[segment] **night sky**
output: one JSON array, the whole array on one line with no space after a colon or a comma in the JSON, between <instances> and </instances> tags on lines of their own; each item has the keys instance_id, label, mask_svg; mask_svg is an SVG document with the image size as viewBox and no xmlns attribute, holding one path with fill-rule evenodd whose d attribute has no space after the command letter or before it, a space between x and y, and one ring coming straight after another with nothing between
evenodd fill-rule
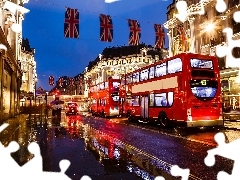
<instances>
[{"instance_id":1,"label":"night sky","mask_svg":"<svg viewBox=\"0 0 240 180\"><path fill-rule=\"evenodd\" d=\"M37 73L38 77L37 88L41 87L46 90L50 90L52 88L48 83L48 76L54 76L56 82L60 76L67 76L72 77L82 72L91 60L92 61L102 52L105 47L128 45L129 31L127 20L128 19L138 20L141 27L141 37L140 42L154 46L155 38L154 24L163 24L166 20L167 6L173 1L151 0L122 0L110 4L103 1L105 0L61 0L31 0L23 6L31 11L25 15L23 22L23 38L28 38L30 42L30 46L36 49L35 58L37 65ZM79 39L64 38L63 28L64 24L65 7L68 7L78 9L80 13L79 16L80 22L79 27L80 35ZM113 42L105 42L99 41L100 28L99 15L100 13L112 16L111 17L113 22ZM165 46L168 47L167 40Z\"/></svg>"}]
</instances>

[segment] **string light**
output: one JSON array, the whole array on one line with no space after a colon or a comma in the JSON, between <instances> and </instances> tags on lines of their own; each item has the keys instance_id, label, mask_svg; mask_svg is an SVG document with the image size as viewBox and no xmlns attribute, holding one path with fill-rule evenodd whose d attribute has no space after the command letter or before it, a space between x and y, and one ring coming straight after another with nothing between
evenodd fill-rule
<instances>
[{"instance_id":1,"label":"string light","mask_svg":"<svg viewBox=\"0 0 240 180\"><path fill-rule=\"evenodd\" d=\"M47 2L43 0L34 0L41 3L45 3L46 4L55 6L60 7L68 7L70 6L56 4L54 3ZM102 12L98 12L86 10L75 8L78 9L79 12L84 12L94 14L98 14L96 15L102 14ZM112 19L113 18L117 18L126 20L130 18L118 17L120 16L114 16L110 15ZM153 25L157 23L147 21L143 21L142 23L142 20L140 24L144 23L149 24L153 24Z\"/></svg>"}]
</instances>

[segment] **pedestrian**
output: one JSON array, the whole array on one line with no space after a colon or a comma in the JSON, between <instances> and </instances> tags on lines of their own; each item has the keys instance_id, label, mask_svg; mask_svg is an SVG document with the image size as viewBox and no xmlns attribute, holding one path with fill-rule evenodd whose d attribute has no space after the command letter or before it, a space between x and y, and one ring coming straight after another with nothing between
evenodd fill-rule
<instances>
[{"instance_id":1,"label":"pedestrian","mask_svg":"<svg viewBox=\"0 0 240 180\"><path fill-rule=\"evenodd\" d=\"M45 118L48 118L49 107L46 103L45 110Z\"/></svg>"},{"instance_id":2,"label":"pedestrian","mask_svg":"<svg viewBox=\"0 0 240 180\"><path fill-rule=\"evenodd\" d=\"M57 109L58 103L57 102L53 105L52 110L52 115L54 118L57 114Z\"/></svg>"},{"instance_id":3,"label":"pedestrian","mask_svg":"<svg viewBox=\"0 0 240 180\"><path fill-rule=\"evenodd\" d=\"M61 119L61 115L62 105L59 103L58 102L57 109L57 118L60 119Z\"/></svg>"}]
</instances>

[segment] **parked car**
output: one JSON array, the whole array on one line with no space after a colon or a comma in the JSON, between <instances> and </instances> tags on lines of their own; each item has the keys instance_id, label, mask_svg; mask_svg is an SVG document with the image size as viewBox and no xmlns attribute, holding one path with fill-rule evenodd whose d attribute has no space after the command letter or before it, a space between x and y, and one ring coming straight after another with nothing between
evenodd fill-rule
<instances>
[{"instance_id":1,"label":"parked car","mask_svg":"<svg viewBox=\"0 0 240 180\"><path fill-rule=\"evenodd\" d=\"M65 104L65 111L66 115L73 114L75 115L78 114L78 104L75 102L68 102L66 103Z\"/></svg>"}]
</instances>

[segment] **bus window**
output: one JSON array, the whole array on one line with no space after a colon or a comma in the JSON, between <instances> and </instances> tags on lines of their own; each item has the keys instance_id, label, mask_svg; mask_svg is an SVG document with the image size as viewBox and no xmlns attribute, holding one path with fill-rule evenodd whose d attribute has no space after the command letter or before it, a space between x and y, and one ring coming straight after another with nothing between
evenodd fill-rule
<instances>
[{"instance_id":1,"label":"bus window","mask_svg":"<svg viewBox=\"0 0 240 180\"><path fill-rule=\"evenodd\" d=\"M194 77L202 77L215 78L215 72L214 71L204 70L200 69L202 70L194 70L196 69L192 70L191 76L192 75Z\"/></svg>"},{"instance_id":2,"label":"bus window","mask_svg":"<svg viewBox=\"0 0 240 180\"><path fill-rule=\"evenodd\" d=\"M173 102L173 92L168 92L168 106L172 106Z\"/></svg>"},{"instance_id":3,"label":"bus window","mask_svg":"<svg viewBox=\"0 0 240 180\"><path fill-rule=\"evenodd\" d=\"M148 68L143 70L142 70L140 74L140 81L143 81L148 79L149 68L148 70Z\"/></svg>"},{"instance_id":4,"label":"bus window","mask_svg":"<svg viewBox=\"0 0 240 180\"><path fill-rule=\"evenodd\" d=\"M127 76L127 80L126 78L127 84L131 84L132 82L132 76L131 75Z\"/></svg>"},{"instance_id":5,"label":"bus window","mask_svg":"<svg viewBox=\"0 0 240 180\"><path fill-rule=\"evenodd\" d=\"M213 69L213 64L212 60L205 60L195 59L191 59L190 61L192 69L193 68L202 68L209 69Z\"/></svg>"},{"instance_id":6,"label":"bus window","mask_svg":"<svg viewBox=\"0 0 240 180\"><path fill-rule=\"evenodd\" d=\"M150 100L149 105L150 106L154 106L154 94L152 92L149 96L149 102Z\"/></svg>"},{"instance_id":7,"label":"bus window","mask_svg":"<svg viewBox=\"0 0 240 180\"><path fill-rule=\"evenodd\" d=\"M97 100L95 98L94 100L93 98L92 105L96 105L97 104Z\"/></svg>"},{"instance_id":8,"label":"bus window","mask_svg":"<svg viewBox=\"0 0 240 180\"><path fill-rule=\"evenodd\" d=\"M155 72L155 77L158 77L166 75L166 63L163 63L159 65L156 65Z\"/></svg>"},{"instance_id":9,"label":"bus window","mask_svg":"<svg viewBox=\"0 0 240 180\"><path fill-rule=\"evenodd\" d=\"M126 80L125 82L125 76L123 77L121 77L121 85L125 85Z\"/></svg>"},{"instance_id":10,"label":"bus window","mask_svg":"<svg viewBox=\"0 0 240 180\"><path fill-rule=\"evenodd\" d=\"M161 93L159 94L155 94L155 105L158 106L167 106L167 102L166 93Z\"/></svg>"},{"instance_id":11,"label":"bus window","mask_svg":"<svg viewBox=\"0 0 240 180\"><path fill-rule=\"evenodd\" d=\"M132 106L139 106L139 96L133 96L132 99Z\"/></svg>"},{"instance_id":12,"label":"bus window","mask_svg":"<svg viewBox=\"0 0 240 180\"><path fill-rule=\"evenodd\" d=\"M149 75L149 79L155 78L154 77L154 66L152 67L150 67Z\"/></svg>"},{"instance_id":13,"label":"bus window","mask_svg":"<svg viewBox=\"0 0 240 180\"><path fill-rule=\"evenodd\" d=\"M112 96L113 101L115 102L119 102L119 96L117 95L113 95L115 96Z\"/></svg>"},{"instance_id":14,"label":"bus window","mask_svg":"<svg viewBox=\"0 0 240 180\"><path fill-rule=\"evenodd\" d=\"M113 82L113 91L119 91L119 89L120 83L118 82Z\"/></svg>"},{"instance_id":15,"label":"bus window","mask_svg":"<svg viewBox=\"0 0 240 180\"><path fill-rule=\"evenodd\" d=\"M182 62L180 58L178 58L168 61L168 68L167 71L168 69L168 74L170 74L182 71Z\"/></svg>"},{"instance_id":16,"label":"bus window","mask_svg":"<svg viewBox=\"0 0 240 180\"><path fill-rule=\"evenodd\" d=\"M137 72L133 74L133 83L135 83L139 82L139 72Z\"/></svg>"},{"instance_id":17,"label":"bus window","mask_svg":"<svg viewBox=\"0 0 240 180\"><path fill-rule=\"evenodd\" d=\"M104 89L104 83L101 83L99 87L101 91L102 90Z\"/></svg>"},{"instance_id":18,"label":"bus window","mask_svg":"<svg viewBox=\"0 0 240 180\"><path fill-rule=\"evenodd\" d=\"M108 82L105 82L105 88L108 88Z\"/></svg>"},{"instance_id":19,"label":"bus window","mask_svg":"<svg viewBox=\"0 0 240 180\"><path fill-rule=\"evenodd\" d=\"M214 98L217 91L217 81L213 80L191 80L190 83L191 88L192 92L196 98L197 97L198 99L202 99L207 100L203 98Z\"/></svg>"}]
</instances>

